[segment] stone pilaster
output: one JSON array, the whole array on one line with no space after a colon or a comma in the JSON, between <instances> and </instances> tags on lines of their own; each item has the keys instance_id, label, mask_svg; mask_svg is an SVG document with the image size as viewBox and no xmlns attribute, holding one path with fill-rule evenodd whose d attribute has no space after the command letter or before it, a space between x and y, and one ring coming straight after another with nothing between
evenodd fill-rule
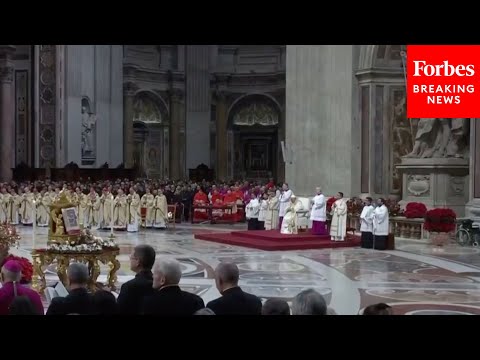
<instances>
[{"instance_id":1,"label":"stone pilaster","mask_svg":"<svg viewBox=\"0 0 480 360\"><path fill-rule=\"evenodd\" d=\"M223 180L228 178L228 139L227 135L228 119L228 110L226 94L222 92L218 92L215 94L216 98L216 130L217 134L216 141L216 151L217 155L216 162L216 177Z\"/></svg>"},{"instance_id":2,"label":"stone pilaster","mask_svg":"<svg viewBox=\"0 0 480 360\"><path fill-rule=\"evenodd\" d=\"M480 223L480 122L479 124L480 119L471 119L470 124L470 159L469 180L470 200L467 204L466 209L466 215L473 219L475 222Z\"/></svg>"},{"instance_id":3,"label":"stone pilaster","mask_svg":"<svg viewBox=\"0 0 480 360\"><path fill-rule=\"evenodd\" d=\"M184 177L185 171L182 158L185 152L185 148L184 137L181 136L181 130L185 128L185 112L184 95L183 91L176 89L170 90L170 114L171 112L170 121L170 177L173 179L181 179Z\"/></svg>"},{"instance_id":4,"label":"stone pilaster","mask_svg":"<svg viewBox=\"0 0 480 360\"><path fill-rule=\"evenodd\" d=\"M14 161L14 147L15 113L15 98L13 81L14 75L14 67L12 61L12 57L15 51L15 47L11 45L2 45L0 48L0 181L10 181L12 176L12 168Z\"/></svg>"},{"instance_id":5,"label":"stone pilaster","mask_svg":"<svg viewBox=\"0 0 480 360\"><path fill-rule=\"evenodd\" d=\"M125 168L129 168L133 167L134 163L133 158L134 145L133 136L133 120L134 114L133 105L133 101L137 87L134 83L128 82L124 84L124 149L124 164Z\"/></svg>"}]
</instances>

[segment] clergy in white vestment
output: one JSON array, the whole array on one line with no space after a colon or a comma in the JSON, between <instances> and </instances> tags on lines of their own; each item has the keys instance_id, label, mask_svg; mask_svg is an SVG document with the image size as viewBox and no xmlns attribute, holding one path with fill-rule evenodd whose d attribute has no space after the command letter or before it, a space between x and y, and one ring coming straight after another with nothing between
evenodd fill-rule
<instances>
[{"instance_id":1,"label":"clergy in white vestment","mask_svg":"<svg viewBox=\"0 0 480 360\"><path fill-rule=\"evenodd\" d=\"M286 209L289 207L290 203L290 199L293 194L293 193L289 188L288 184L284 183L282 187L282 191L279 200L280 204L279 211L279 226L280 230L282 228L282 224L283 218L286 212Z\"/></svg>"},{"instance_id":2,"label":"clergy in white vestment","mask_svg":"<svg viewBox=\"0 0 480 360\"><path fill-rule=\"evenodd\" d=\"M387 238L389 234L389 214L388 209L385 205L385 200L381 198L377 200L377 206L374 211L373 224L373 245L375 249L380 250L385 250L387 243Z\"/></svg>"},{"instance_id":3,"label":"clergy in white vestment","mask_svg":"<svg viewBox=\"0 0 480 360\"><path fill-rule=\"evenodd\" d=\"M27 186L23 195L22 196L22 200L20 208L21 220L22 224L27 225L32 225L34 220L33 217L33 207L37 205L35 203L34 205L35 199L35 195L30 190L28 186Z\"/></svg>"},{"instance_id":4,"label":"clergy in white vestment","mask_svg":"<svg viewBox=\"0 0 480 360\"><path fill-rule=\"evenodd\" d=\"M268 196L267 205L268 203L267 212L265 218L265 225L264 225L266 230L273 230L277 229L277 226L279 222L278 218L279 210L279 197L277 197L275 191L271 190L270 189Z\"/></svg>"},{"instance_id":5,"label":"clergy in white vestment","mask_svg":"<svg viewBox=\"0 0 480 360\"><path fill-rule=\"evenodd\" d=\"M125 195L122 189L118 189L117 194L114 200L114 215L113 219L114 221L114 228L117 230L127 230L129 210L127 199L127 195Z\"/></svg>"},{"instance_id":6,"label":"clergy in white vestment","mask_svg":"<svg viewBox=\"0 0 480 360\"><path fill-rule=\"evenodd\" d=\"M373 224L374 208L372 204L372 197L367 197L364 202L364 206L361 213L360 218L361 243L361 248L373 248L373 237L372 233L373 229Z\"/></svg>"},{"instance_id":7,"label":"clergy in white vestment","mask_svg":"<svg viewBox=\"0 0 480 360\"><path fill-rule=\"evenodd\" d=\"M260 209L258 219L258 230L265 230L265 222L268 210L268 194L265 192L263 192L262 196L259 201L260 201Z\"/></svg>"},{"instance_id":8,"label":"clergy in white vestment","mask_svg":"<svg viewBox=\"0 0 480 360\"><path fill-rule=\"evenodd\" d=\"M343 193L339 192L336 196L336 200L332 206L332 217L330 229L330 235L332 241L344 241L346 236L347 216L347 205L346 201L343 197Z\"/></svg>"},{"instance_id":9,"label":"clergy in white vestment","mask_svg":"<svg viewBox=\"0 0 480 360\"><path fill-rule=\"evenodd\" d=\"M153 225L155 218L155 211L154 207L155 203L155 197L151 192L149 188L147 188L145 193L141 198L141 208L145 208L146 213L145 218L145 224L142 225L147 228L151 228Z\"/></svg>"},{"instance_id":10,"label":"clergy in white vestment","mask_svg":"<svg viewBox=\"0 0 480 360\"><path fill-rule=\"evenodd\" d=\"M327 235L326 224L326 203L325 196L323 195L320 187L316 187L316 195L312 201L312 207L310 217L312 221L312 234L317 235Z\"/></svg>"},{"instance_id":11,"label":"clergy in white vestment","mask_svg":"<svg viewBox=\"0 0 480 360\"><path fill-rule=\"evenodd\" d=\"M248 230L257 230L258 228L258 220L260 208L260 203L257 197L252 192L251 197L251 198L245 209L246 213L246 217L248 222Z\"/></svg>"},{"instance_id":12,"label":"clergy in white vestment","mask_svg":"<svg viewBox=\"0 0 480 360\"><path fill-rule=\"evenodd\" d=\"M45 227L49 225L49 216L51 201L50 197L46 194L46 190L44 189L43 188L37 201L37 222L38 226L43 227Z\"/></svg>"},{"instance_id":13,"label":"clergy in white vestment","mask_svg":"<svg viewBox=\"0 0 480 360\"><path fill-rule=\"evenodd\" d=\"M291 195L289 205L285 211L285 213L280 230L282 234L298 234L297 221L297 212L304 209L302 202L298 200L295 195Z\"/></svg>"},{"instance_id":14,"label":"clergy in white vestment","mask_svg":"<svg viewBox=\"0 0 480 360\"><path fill-rule=\"evenodd\" d=\"M2 187L0 195L0 223L2 223L6 222L8 218L7 205L9 202L10 196L7 192L5 187Z\"/></svg>"},{"instance_id":15,"label":"clergy in white vestment","mask_svg":"<svg viewBox=\"0 0 480 360\"><path fill-rule=\"evenodd\" d=\"M137 232L138 230L138 225L140 217L140 204L141 200L139 195L138 195L133 187L131 188L130 189L130 193L128 196L127 202L129 203L129 222L127 226L127 231L130 232Z\"/></svg>"},{"instance_id":16,"label":"clergy in white vestment","mask_svg":"<svg viewBox=\"0 0 480 360\"><path fill-rule=\"evenodd\" d=\"M159 191L154 190L153 192L154 196L157 191L159 193L155 196L154 209L154 214L155 214L153 227L159 229L165 229L168 219L168 205L166 197L161 189L157 190Z\"/></svg>"}]
</instances>

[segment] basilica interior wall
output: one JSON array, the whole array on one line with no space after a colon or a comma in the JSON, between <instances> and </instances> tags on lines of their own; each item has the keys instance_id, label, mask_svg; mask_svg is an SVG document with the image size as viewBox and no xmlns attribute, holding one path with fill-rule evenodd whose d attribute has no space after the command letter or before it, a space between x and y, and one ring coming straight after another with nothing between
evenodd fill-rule
<instances>
[{"instance_id":1,"label":"basilica interior wall","mask_svg":"<svg viewBox=\"0 0 480 360\"><path fill-rule=\"evenodd\" d=\"M357 65L356 50L354 46L340 45L288 45L286 64L286 133L285 137L286 153L286 179L293 191L299 195L311 195L317 186L321 186L325 194L332 195L340 191L347 196L355 195L359 192L360 178L360 160L354 154L359 154L360 125L354 109L358 109L357 84L353 72Z\"/></svg>"},{"instance_id":2,"label":"basilica interior wall","mask_svg":"<svg viewBox=\"0 0 480 360\"><path fill-rule=\"evenodd\" d=\"M63 131L65 138L64 156L65 162L74 162L82 167L98 168L107 162L110 167L116 167L123 163L123 53L122 46L116 45L66 45L65 50L65 92L64 103L65 119Z\"/></svg>"}]
</instances>

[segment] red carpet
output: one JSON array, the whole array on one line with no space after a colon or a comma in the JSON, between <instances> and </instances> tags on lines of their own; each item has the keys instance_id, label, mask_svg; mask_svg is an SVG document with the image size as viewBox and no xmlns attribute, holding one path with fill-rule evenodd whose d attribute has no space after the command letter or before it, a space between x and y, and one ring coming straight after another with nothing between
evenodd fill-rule
<instances>
[{"instance_id":1,"label":"red carpet","mask_svg":"<svg viewBox=\"0 0 480 360\"><path fill-rule=\"evenodd\" d=\"M198 234L194 235L195 239L203 240L233 245L272 251L279 250L300 250L326 248L353 247L360 245L360 237L349 234L345 242L332 242L329 235L321 236L313 235L309 232L301 233L294 235L281 234L278 230L271 230L265 231L254 230L250 231L243 231L223 232Z\"/></svg>"}]
</instances>

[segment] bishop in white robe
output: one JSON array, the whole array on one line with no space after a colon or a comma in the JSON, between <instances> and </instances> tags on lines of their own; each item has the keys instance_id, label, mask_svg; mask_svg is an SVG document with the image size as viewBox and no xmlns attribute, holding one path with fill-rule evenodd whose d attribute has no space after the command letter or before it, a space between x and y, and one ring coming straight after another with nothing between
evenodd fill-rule
<instances>
[{"instance_id":1,"label":"bishop in white robe","mask_svg":"<svg viewBox=\"0 0 480 360\"><path fill-rule=\"evenodd\" d=\"M326 224L326 203L325 196L323 195L320 187L316 187L316 195L312 201L312 207L310 217L312 221L312 234L317 235L327 235Z\"/></svg>"},{"instance_id":2,"label":"bishop in white robe","mask_svg":"<svg viewBox=\"0 0 480 360\"><path fill-rule=\"evenodd\" d=\"M297 212L304 209L302 202L298 200L294 194L290 198L290 203L286 210L283 218L282 225L280 230L282 234L298 234L297 219Z\"/></svg>"},{"instance_id":3,"label":"bishop in white robe","mask_svg":"<svg viewBox=\"0 0 480 360\"><path fill-rule=\"evenodd\" d=\"M372 204L372 197L367 197L364 204L360 218L361 243L361 248L373 248L373 226L374 208Z\"/></svg>"},{"instance_id":4,"label":"bishop in white robe","mask_svg":"<svg viewBox=\"0 0 480 360\"><path fill-rule=\"evenodd\" d=\"M290 205L290 199L294 193L289 189L288 184L284 183L282 187L282 192L279 198L280 207L279 208L279 226L280 230L282 228L282 224L283 218L286 212L286 210Z\"/></svg>"},{"instance_id":5,"label":"bishop in white robe","mask_svg":"<svg viewBox=\"0 0 480 360\"><path fill-rule=\"evenodd\" d=\"M332 206L332 218L330 230L331 241L345 241L347 222L347 205L346 201L343 197L343 193L339 192L336 197L337 199Z\"/></svg>"}]
</instances>

